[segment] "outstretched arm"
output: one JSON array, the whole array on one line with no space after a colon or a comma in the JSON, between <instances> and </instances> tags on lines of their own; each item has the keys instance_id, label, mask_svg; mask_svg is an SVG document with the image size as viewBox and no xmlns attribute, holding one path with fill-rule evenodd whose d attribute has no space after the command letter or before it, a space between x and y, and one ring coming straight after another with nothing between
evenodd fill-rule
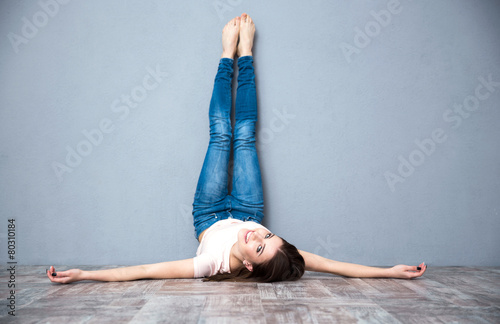
<instances>
[{"instance_id":1,"label":"outstretched arm","mask_svg":"<svg viewBox=\"0 0 500 324\"><path fill-rule=\"evenodd\" d=\"M52 265L46 274L52 282L63 283L69 283L84 280L107 281L127 281L141 279L163 279L186 278L194 278L194 272L193 259L184 259L186 260L172 261L159 263L134 266L104 270L88 271L77 269L73 269L65 271L56 271ZM54 272L57 275L53 276Z\"/></svg>"},{"instance_id":2,"label":"outstretched arm","mask_svg":"<svg viewBox=\"0 0 500 324\"><path fill-rule=\"evenodd\" d=\"M356 264L341 262L328 259L315 254L299 250L305 261L306 270L327 273L349 277L366 278L396 278L409 279L422 276L426 270L427 266L423 263L418 266L414 266L398 265L391 268L382 268L372 267Z\"/></svg>"}]
</instances>

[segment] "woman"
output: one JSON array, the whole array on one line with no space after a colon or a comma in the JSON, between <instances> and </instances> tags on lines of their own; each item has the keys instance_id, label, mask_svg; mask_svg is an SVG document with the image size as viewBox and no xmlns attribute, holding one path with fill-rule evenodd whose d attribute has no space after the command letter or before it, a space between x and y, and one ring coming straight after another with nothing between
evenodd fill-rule
<instances>
[{"instance_id":1,"label":"woman","mask_svg":"<svg viewBox=\"0 0 500 324\"><path fill-rule=\"evenodd\" d=\"M196 258L105 270L89 271L74 269L57 272L52 265L46 274L52 282L67 283L83 280L110 281L124 281L141 279L196 278L204 277L208 280L227 280L269 282L300 279L305 270L323 272L352 277L416 278L422 275L427 269L423 262L419 267L400 265L388 269L371 267L334 261L299 250L261 225L263 214L263 196L260 169L255 144L255 126L257 119L257 109L252 50L255 28L253 21L246 13L229 21L222 31L223 49L215 82L209 111L210 123L210 142L197 186L193 207L195 234L200 243ZM231 85L235 53L239 69L235 114L234 141L232 137L230 116L231 106ZM227 184L231 141L234 155L232 190L229 195Z\"/></svg>"}]
</instances>

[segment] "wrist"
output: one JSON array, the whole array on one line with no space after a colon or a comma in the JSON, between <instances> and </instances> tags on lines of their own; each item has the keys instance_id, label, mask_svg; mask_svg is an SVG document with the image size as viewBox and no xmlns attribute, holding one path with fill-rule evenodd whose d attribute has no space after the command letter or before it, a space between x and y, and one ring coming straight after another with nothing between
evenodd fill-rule
<instances>
[{"instance_id":1,"label":"wrist","mask_svg":"<svg viewBox=\"0 0 500 324\"><path fill-rule=\"evenodd\" d=\"M368 272L367 273L365 277L380 278L391 278L393 275L392 271L390 268L374 267L369 267L370 271Z\"/></svg>"},{"instance_id":2,"label":"wrist","mask_svg":"<svg viewBox=\"0 0 500 324\"><path fill-rule=\"evenodd\" d=\"M91 271L78 270L80 271L80 272L77 278L78 281L85 280L92 280L92 278Z\"/></svg>"},{"instance_id":3,"label":"wrist","mask_svg":"<svg viewBox=\"0 0 500 324\"><path fill-rule=\"evenodd\" d=\"M386 268L384 269L384 273L383 273L385 278L394 278L395 276L394 272L392 267L390 268Z\"/></svg>"}]
</instances>

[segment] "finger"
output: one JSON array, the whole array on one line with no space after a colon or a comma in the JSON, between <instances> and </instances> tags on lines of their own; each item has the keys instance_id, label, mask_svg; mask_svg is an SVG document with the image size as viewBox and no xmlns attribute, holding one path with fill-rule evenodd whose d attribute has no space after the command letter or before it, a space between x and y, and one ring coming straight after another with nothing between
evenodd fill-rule
<instances>
[{"instance_id":1,"label":"finger","mask_svg":"<svg viewBox=\"0 0 500 324\"><path fill-rule=\"evenodd\" d=\"M428 267L424 264L426 263L423 263L419 265L420 270L417 271L412 273L412 278L416 278L422 276L425 272L427 268Z\"/></svg>"},{"instance_id":2,"label":"finger","mask_svg":"<svg viewBox=\"0 0 500 324\"><path fill-rule=\"evenodd\" d=\"M60 283L64 283L62 284L68 283L71 279L71 277L69 273L68 272L70 271L63 271L57 273L57 276L51 276L53 275L49 273L49 279L53 282Z\"/></svg>"},{"instance_id":3,"label":"finger","mask_svg":"<svg viewBox=\"0 0 500 324\"><path fill-rule=\"evenodd\" d=\"M70 276L71 276L70 270L56 272L55 268L52 265L47 271L47 275L49 279L53 282L62 283L67 283L68 280L70 280Z\"/></svg>"},{"instance_id":4,"label":"finger","mask_svg":"<svg viewBox=\"0 0 500 324\"><path fill-rule=\"evenodd\" d=\"M53 277L56 277L57 275L57 273L54 267L55 266L51 266L49 270L50 270L49 275Z\"/></svg>"},{"instance_id":5,"label":"finger","mask_svg":"<svg viewBox=\"0 0 500 324\"><path fill-rule=\"evenodd\" d=\"M48 276L50 280L51 279L55 276L52 275L55 273L55 270L53 266L50 267L50 268L46 270L47 276Z\"/></svg>"},{"instance_id":6,"label":"finger","mask_svg":"<svg viewBox=\"0 0 500 324\"><path fill-rule=\"evenodd\" d=\"M407 274L409 279L417 278L417 277L421 276L421 274L417 272L408 272Z\"/></svg>"},{"instance_id":7,"label":"finger","mask_svg":"<svg viewBox=\"0 0 500 324\"><path fill-rule=\"evenodd\" d=\"M68 271L62 271L54 272L51 274L53 278L63 278L70 277L71 275L71 270L66 270Z\"/></svg>"},{"instance_id":8,"label":"finger","mask_svg":"<svg viewBox=\"0 0 500 324\"><path fill-rule=\"evenodd\" d=\"M58 283L66 283L68 279L69 278L67 278L52 277L49 279L53 282Z\"/></svg>"},{"instance_id":9,"label":"finger","mask_svg":"<svg viewBox=\"0 0 500 324\"><path fill-rule=\"evenodd\" d=\"M56 271L52 266L52 270L51 275L54 277L67 277L71 276L71 270L61 271Z\"/></svg>"},{"instance_id":10,"label":"finger","mask_svg":"<svg viewBox=\"0 0 500 324\"><path fill-rule=\"evenodd\" d=\"M47 274L48 277L51 282L57 282L61 283L61 279L63 278L57 278L59 277L52 276L52 272L51 270L53 269L48 269Z\"/></svg>"},{"instance_id":11,"label":"finger","mask_svg":"<svg viewBox=\"0 0 500 324\"><path fill-rule=\"evenodd\" d=\"M405 270L406 271L412 271L414 272L419 271L417 266L407 266Z\"/></svg>"}]
</instances>

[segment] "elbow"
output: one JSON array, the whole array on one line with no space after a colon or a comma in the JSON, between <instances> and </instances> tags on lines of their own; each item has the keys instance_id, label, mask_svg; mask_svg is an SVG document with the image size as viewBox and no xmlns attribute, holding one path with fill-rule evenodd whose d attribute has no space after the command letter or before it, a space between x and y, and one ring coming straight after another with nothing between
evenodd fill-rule
<instances>
[{"instance_id":1,"label":"elbow","mask_svg":"<svg viewBox=\"0 0 500 324\"><path fill-rule=\"evenodd\" d=\"M134 279L151 279L153 278L151 273L146 265L140 265L138 271L137 278Z\"/></svg>"}]
</instances>

